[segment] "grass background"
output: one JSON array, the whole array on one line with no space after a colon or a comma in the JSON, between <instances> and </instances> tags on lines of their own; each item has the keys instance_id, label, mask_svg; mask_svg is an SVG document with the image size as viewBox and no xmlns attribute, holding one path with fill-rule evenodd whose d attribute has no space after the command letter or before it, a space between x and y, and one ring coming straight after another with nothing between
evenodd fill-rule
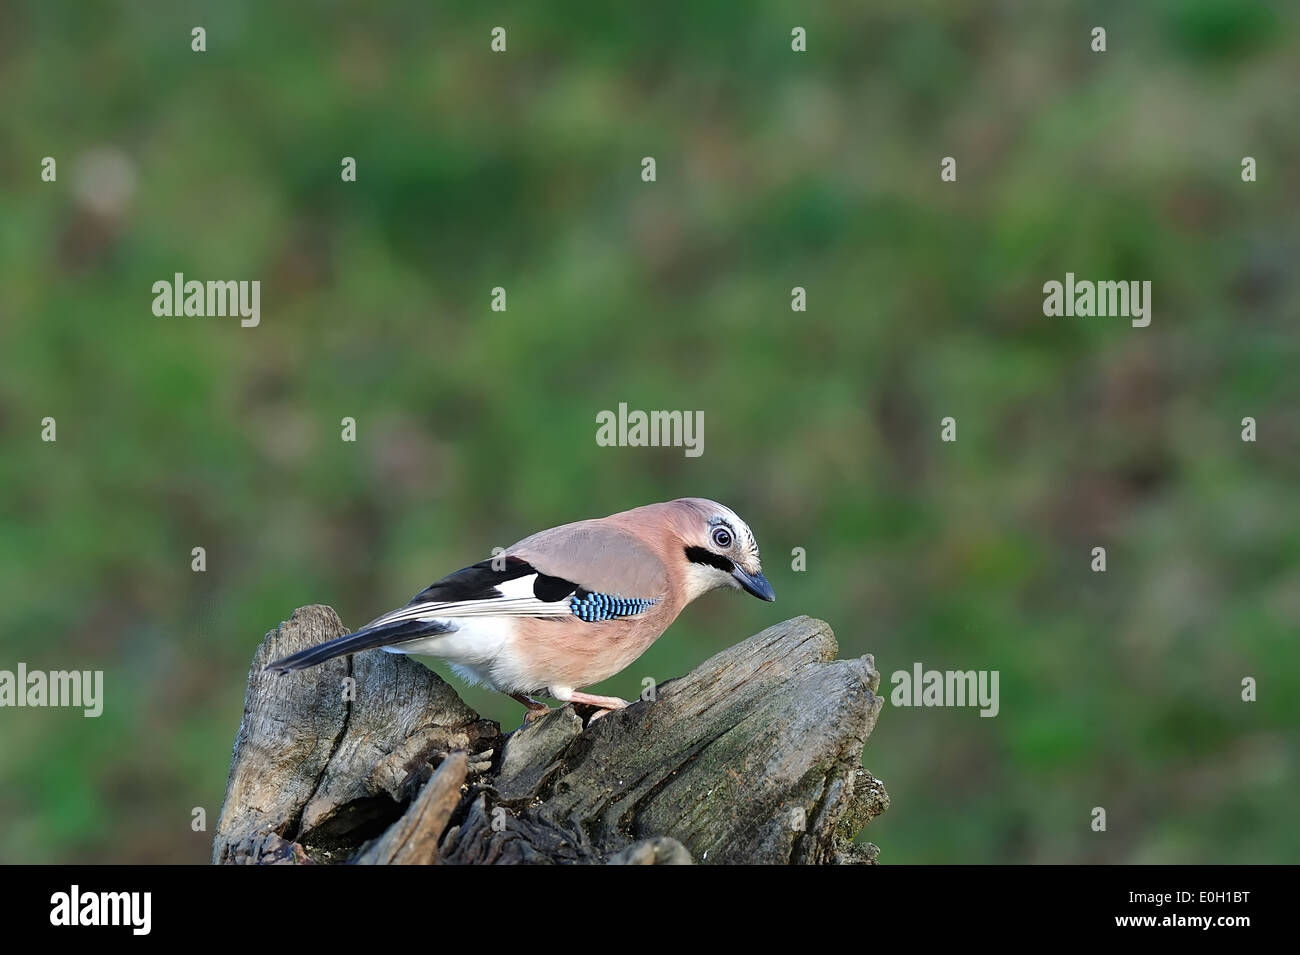
<instances>
[{"instance_id":1,"label":"grass background","mask_svg":"<svg viewBox=\"0 0 1300 955\"><path fill-rule=\"evenodd\" d=\"M639 662L596 691L635 696L643 677L669 678L766 625L802 612L829 620L846 655L873 652L884 674L913 667L1000 670L1001 713L885 707L864 759L894 799L867 834L888 862L1288 862L1300 857L1297 816L1300 570L1297 261L1300 250L1300 37L1295 6L1247 0L1038 3L881 2L608 4L82 3L0 1L0 669L104 669L106 711L0 710L0 861L207 861L212 834L190 831L193 806L216 822L251 654L263 634L302 603L329 603L356 626L440 577L542 527L688 494L722 499L754 525L778 604L719 593L697 602ZM1153 282L1153 323L1043 317L1041 284L1065 275ZM596 446L594 414L623 400L633 408L703 410L706 452ZM153 316L151 284L173 276L262 281L262 322ZM485 714L514 727L519 706L489 693L464 693ZM958 158L958 183L939 182L941 157ZM1108 573L1089 572L1091 547L1107 547ZM1089 831L1091 807L1108 809L1108 832ZM808 30L808 53L790 52L791 27ZM958 418L958 442L938 441L945 415ZM341 157L357 157L358 182L340 181ZM1242 677L1259 680L1259 702L1240 701ZM340 441L341 417L357 418L358 442ZM496 25L508 28L508 53L488 49ZM190 51L191 27L207 28L207 53ZM794 285L808 289L808 312L790 312ZM508 312L489 310L492 287L507 288ZM1240 181L1244 155L1258 159L1258 182ZM1245 415L1258 419L1258 442L1239 440ZM58 160L57 182L39 180L43 156ZM639 180L645 155L657 158L658 182ZM57 443L39 440L44 416L57 418ZM192 574L190 548L202 545L209 570ZM1108 29L1108 52L1088 48L1096 25ZM792 548L807 549L807 572L791 571Z\"/></svg>"}]
</instances>

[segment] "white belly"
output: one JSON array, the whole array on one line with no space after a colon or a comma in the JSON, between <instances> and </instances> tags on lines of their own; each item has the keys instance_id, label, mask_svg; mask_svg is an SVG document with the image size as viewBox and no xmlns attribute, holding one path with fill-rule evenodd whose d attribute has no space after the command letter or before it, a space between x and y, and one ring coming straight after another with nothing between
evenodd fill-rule
<instances>
[{"instance_id":1,"label":"white belly","mask_svg":"<svg viewBox=\"0 0 1300 955\"><path fill-rule=\"evenodd\" d=\"M526 692L541 688L527 683L525 675L518 672L515 656L511 651L513 629L515 621L507 617L482 616L451 619L441 618L439 622L455 628L452 632L421 638L394 646L382 647L387 652L409 655L434 657L447 662L458 676L470 683L484 685L501 692Z\"/></svg>"}]
</instances>

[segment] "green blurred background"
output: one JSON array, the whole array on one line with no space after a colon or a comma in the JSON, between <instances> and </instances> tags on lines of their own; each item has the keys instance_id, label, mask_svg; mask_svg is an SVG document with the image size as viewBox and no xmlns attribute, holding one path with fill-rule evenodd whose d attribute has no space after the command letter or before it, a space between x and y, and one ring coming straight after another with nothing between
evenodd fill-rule
<instances>
[{"instance_id":1,"label":"green blurred background","mask_svg":"<svg viewBox=\"0 0 1300 955\"><path fill-rule=\"evenodd\" d=\"M715 594L693 605L643 659L597 691L635 696L645 675L666 680L768 624L804 612L830 621L846 655L873 652L881 670L997 668L1002 712L885 707L863 760L891 791L893 807L866 832L886 862L1295 862L1299 857L1296 622L1300 617L1298 255L1300 251L1300 36L1295 5L1227 0L1043 4L1032 2L501 4L33 3L0 3L0 668L104 669L107 702L101 719L62 709L0 711L0 861L208 861L212 833L190 831L193 806L216 822L251 655L264 633L302 604L329 603L353 626L405 601L432 580L545 526L689 494L725 501L755 527L778 603ZM1153 323L1043 317L1041 284L1065 275L1153 282ZM154 317L151 284L172 277L261 280L261 327L242 329L236 319ZM597 447L594 415L623 401L633 408L703 410L705 450ZM465 690L483 714L515 727L522 711L509 699ZM1109 572L1090 573L1090 549L1107 547ZM957 157L959 182L939 182L939 161ZM507 27L508 53L489 51L490 29ZM958 418L958 442L939 442L943 416ZM1259 679L1259 702L1240 701L1242 677ZM808 30L808 53L790 52L791 27ZM1108 28L1108 53L1088 49L1095 25ZM357 157L358 182L340 181L341 157ZM808 289L808 312L791 313L791 287ZM1108 832L1089 830L1091 807L1108 809ZM43 156L58 159L58 182L39 181ZM489 310L492 287L507 288L508 312ZM1256 444L1239 440L1245 415L1259 420ZM1240 181L1244 155L1258 160L1258 183ZM190 572L193 546L207 548L207 573ZM358 420L356 444L339 440L344 415ZM190 52L190 28L202 25L209 51ZM44 416L57 418L57 443L39 440ZM645 155L657 158L658 182L639 179ZM807 549L807 572L791 571L792 548Z\"/></svg>"}]
</instances>

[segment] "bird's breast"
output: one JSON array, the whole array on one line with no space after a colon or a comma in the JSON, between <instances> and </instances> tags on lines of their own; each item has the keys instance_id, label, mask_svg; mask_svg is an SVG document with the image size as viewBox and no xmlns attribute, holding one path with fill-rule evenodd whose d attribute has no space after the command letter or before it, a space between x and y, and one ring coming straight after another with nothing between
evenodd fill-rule
<instances>
[{"instance_id":1,"label":"bird's breast","mask_svg":"<svg viewBox=\"0 0 1300 955\"><path fill-rule=\"evenodd\" d=\"M510 642L509 651L532 688L554 686L587 687L619 673L640 657L674 620L680 608L669 601L660 601L638 615L591 622L575 617L571 619L532 618L521 620Z\"/></svg>"}]
</instances>

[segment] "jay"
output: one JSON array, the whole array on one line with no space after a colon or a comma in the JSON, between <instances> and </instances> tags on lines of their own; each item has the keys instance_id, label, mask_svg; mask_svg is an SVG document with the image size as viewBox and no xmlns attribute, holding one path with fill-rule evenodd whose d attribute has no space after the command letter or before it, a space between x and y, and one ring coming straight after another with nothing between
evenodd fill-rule
<instances>
[{"instance_id":1,"label":"jay","mask_svg":"<svg viewBox=\"0 0 1300 955\"><path fill-rule=\"evenodd\" d=\"M731 509L705 498L683 498L544 530L522 540L495 557L454 572L421 591L407 605L380 616L362 629L268 664L267 669L287 673L370 648L442 659L462 678L506 694L527 707L526 723L550 711L533 697L544 693L561 702L597 706L597 716L629 705L625 700L580 691L621 671L638 658L695 598L721 587L740 589L769 602L776 596L761 570L758 546L749 527Z\"/></svg>"}]
</instances>

